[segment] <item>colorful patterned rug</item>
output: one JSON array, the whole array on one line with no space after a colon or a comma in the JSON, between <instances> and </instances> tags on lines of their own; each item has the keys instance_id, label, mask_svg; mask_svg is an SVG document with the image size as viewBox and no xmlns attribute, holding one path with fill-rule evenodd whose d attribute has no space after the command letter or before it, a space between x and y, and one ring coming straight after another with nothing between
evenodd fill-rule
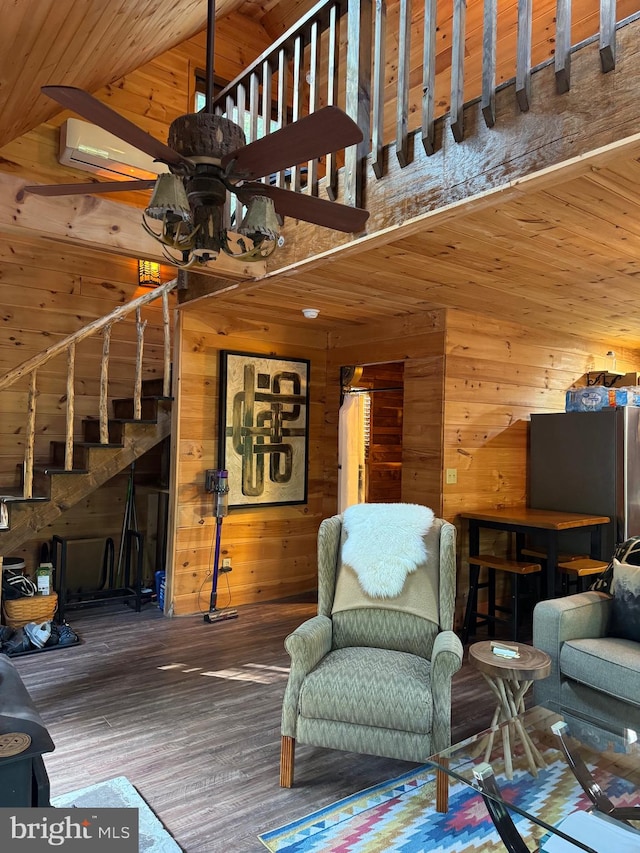
<instances>
[{"instance_id":1,"label":"colorful patterned rug","mask_svg":"<svg viewBox=\"0 0 640 853\"><path fill-rule=\"evenodd\" d=\"M504 853L505 849L489 817L481 797L466 785L458 783L450 787L448 814L435 812L435 786L433 770L423 767L342 800L303 818L258 836L271 853L427 853ZM547 764L536 782L528 772L516 771L511 782L499 781L504 794L523 809L555 826L572 811L588 808L590 804L559 752L545 753ZM594 775L601 786L618 806L640 802L640 796L632 783L606 772ZM513 813L514 822L531 850L536 849L545 833L544 829Z\"/></svg>"}]
</instances>

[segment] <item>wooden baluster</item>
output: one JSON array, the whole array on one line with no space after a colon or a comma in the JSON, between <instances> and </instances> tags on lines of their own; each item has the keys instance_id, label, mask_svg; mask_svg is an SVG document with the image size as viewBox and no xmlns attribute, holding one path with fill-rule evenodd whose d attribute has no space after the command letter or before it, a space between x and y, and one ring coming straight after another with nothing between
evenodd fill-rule
<instances>
[{"instance_id":1,"label":"wooden baluster","mask_svg":"<svg viewBox=\"0 0 640 853\"><path fill-rule=\"evenodd\" d=\"M144 332L147 321L142 322L140 307L136 311L136 322L137 344L134 395L134 409L133 416L135 420L141 420L142 373L143 352L144 344Z\"/></svg>"},{"instance_id":2,"label":"wooden baluster","mask_svg":"<svg viewBox=\"0 0 640 853\"><path fill-rule=\"evenodd\" d=\"M231 218L232 212L235 208L235 196L230 193L226 193L223 212L223 221L225 229L231 229ZM226 95L225 117L231 121L234 121L234 115L235 101L231 95Z\"/></svg>"},{"instance_id":3,"label":"wooden baluster","mask_svg":"<svg viewBox=\"0 0 640 853\"><path fill-rule=\"evenodd\" d=\"M482 89L481 108L486 126L490 128L495 125L495 100L496 78L496 50L497 28L497 0L485 0L484 11Z\"/></svg>"},{"instance_id":4,"label":"wooden baluster","mask_svg":"<svg viewBox=\"0 0 640 853\"><path fill-rule=\"evenodd\" d=\"M236 97L237 116L236 123L244 130L245 126L246 110L246 87L243 83L239 83L237 88ZM234 194L232 201L231 211L233 216L235 217L233 226L236 231L242 221L244 214L244 207Z\"/></svg>"},{"instance_id":5,"label":"wooden baluster","mask_svg":"<svg viewBox=\"0 0 640 853\"><path fill-rule=\"evenodd\" d=\"M371 74L371 60L372 0L348 0L346 83L346 112L359 126L363 134L363 140L360 144L348 147L345 153L345 180L344 195L346 204L361 207L366 177L365 169L370 143Z\"/></svg>"},{"instance_id":6,"label":"wooden baluster","mask_svg":"<svg viewBox=\"0 0 640 853\"><path fill-rule=\"evenodd\" d=\"M108 417L108 379L109 363L110 343L112 326L111 324L105 327L103 334L103 346L101 366L100 389L99 412L99 420L100 444L109 444ZM163 301L168 298L166 293L163 293Z\"/></svg>"},{"instance_id":7,"label":"wooden baluster","mask_svg":"<svg viewBox=\"0 0 640 853\"><path fill-rule=\"evenodd\" d=\"M329 12L328 45L327 76L327 105L337 105L338 89L339 54L339 34L338 30L339 10L338 5L332 5ZM326 189L328 196L331 200L336 200L338 188L338 179L337 156L334 151L326 156Z\"/></svg>"},{"instance_id":8,"label":"wooden baluster","mask_svg":"<svg viewBox=\"0 0 640 853\"><path fill-rule=\"evenodd\" d=\"M556 21L555 73L556 85L556 90L560 95L570 90L570 64L571 58L570 54L571 40L571 0L557 0Z\"/></svg>"},{"instance_id":9,"label":"wooden baluster","mask_svg":"<svg viewBox=\"0 0 640 853\"><path fill-rule=\"evenodd\" d=\"M294 43L293 62L293 87L292 120L295 123L302 115L302 89L304 77L303 69L304 55L304 49L303 36L300 34L295 37ZM291 183L290 188L292 191L299 192L301 183L300 176L300 168L299 164L291 164Z\"/></svg>"},{"instance_id":10,"label":"wooden baluster","mask_svg":"<svg viewBox=\"0 0 640 853\"><path fill-rule=\"evenodd\" d=\"M163 379L163 396L167 397L171 395L171 350L170 327L170 317L169 308L168 295L165 291L162 296L163 333L164 339Z\"/></svg>"},{"instance_id":11,"label":"wooden baluster","mask_svg":"<svg viewBox=\"0 0 640 853\"><path fill-rule=\"evenodd\" d=\"M28 395L27 422L26 429L25 446L23 494L24 498L33 498L33 479L34 457L35 434L36 418L36 402L38 394L37 387L37 371L35 368L30 375L30 383Z\"/></svg>"},{"instance_id":12,"label":"wooden baluster","mask_svg":"<svg viewBox=\"0 0 640 853\"><path fill-rule=\"evenodd\" d=\"M68 349L67 372L66 403L66 434L64 464L65 471L70 471L73 467L73 455L75 400L75 356L76 346L75 342L70 342Z\"/></svg>"},{"instance_id":13,"label":"wooden baluster","mask_svg":"<svg viewBox=\"0 0 640 853\"><path fill-rule=\"evenodd\" d=\"M309 115L318 110L319 94L319 48L320 32L319 23L317 20L312 22L310 29L309 89ZM308 160L307 169L307 191L309 195L318 196L318 159Z\"/></svg>"},{"instance_id":14,"label":"wooden baluster","mask_svg":"<svg viewBox=\"0 0 640 853\"><path fill-rule=\"evenodd\" d=\"M386 7L385 0L376 0L373 72L373 109L372 132L372 167L376 178L381 179L385 172L384 149L384 95L385 73Z\"/></svg>"},{"instance_id":15,"label":"wooden baluster","mask_svg":"<svg viewBox=\"0 0 640 853\"><path fill-rule=\"evenodd\" d=\"M602 69L603 73L607 73L615 68L616 50L616 0L600 0L600 45L599 49Z\"/></svg>"},{"instance_id":16,"label":"wooden baluster","mask_svg":"<svg viewBox=\"0 0 640 853\"><path fill-rule=\"evenodd\" d=\"M249 89L249 141L255 141L258 137L259 97L260 99L259 86L259 78L257 72L252 72L250 76Z\"/></svg>"},{"instance_id":17,"label":"wooden baluster","mask_svg":"<svg viewBox=\"0 0 640 853\"><path fill-rule=\"evenodd\" d=\"M422 143L427 155L432 155L435 151L435 126L434 117L436 70L436 31L437 27L436 10L436 0L425 0L424 15L423 46L423 73L422 96L422 126L421 133Z\"/></svg>"},{"instance_id":18,"label":"wooden baluster","mask_svg":"<svg viewBox=\"0 0 640 853\"><path fill-rule=\"evenodd\" d=\"M287 101L288 95L288 58L285 49L281 48L278 54L278 76L277 80L278 84L278 91L277 120L279 128L284 128L287 124L287 113L288 105ZM285 171L281 170L278 174L277 179L277 186L281 188L285 187Z\"/></svg>"},{"instance_id":19,"label":"wooden baluster","mask_svg":"<svg viewBox=\"0 0 640 853\"><path fill-rule=\"evenodd\" d=\"M452 61L451 88L450 125L456 142L462 142L464 135L463 119L464 97L464 59L466 12L466 0L454 0L453 21L453 38Z\"/></svg>"},{"instance_id":20,"label":"wooden baluster","mask_svg":"<svg viewBox=\"0 0 640 853\"><path fill-rule=\"evenodd\" d=\"M516 98L521 111L528 111L531 97L531 43L532 21L532 0L518 0L518 24L517 47L516 76Z\"/></svg>"},{"instance_id":21,"label":"wooden baluster","mask_svg":"<svg viewBox=\"0 0 640 853\"><path fill-rule=\"evenodd\" d=\"M261 113L263 126L263 135L267 135L271 133L271 124L272 118L271 114L272 108L272 79L273 73L270 61L267 59L263 62L262 71L262 109ZM261 177L262 182L269 183L269 175Z\"/></svg>"},{"instance_id":22,"label":"wooden baluster","mask_svg":"<svg viewBox=\"0 0 640 853\"><path fill-rule=\"evenodd\" d=\"M402 169L411 161L409 149L408 121L410 74L410 35L411 23L410 0L400 0L398 43L398 71L396 112L396 156Z\"/></svg>"}]
</instances>

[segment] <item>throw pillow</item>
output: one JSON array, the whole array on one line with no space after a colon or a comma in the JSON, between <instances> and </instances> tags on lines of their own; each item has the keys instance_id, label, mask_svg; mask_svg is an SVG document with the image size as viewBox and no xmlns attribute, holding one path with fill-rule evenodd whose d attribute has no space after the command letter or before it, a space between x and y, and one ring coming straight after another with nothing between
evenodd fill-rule
<instances>
[{"instance_id":1,"label":"throw pillow","mask_svg":"<svg viewBox=\"0 0 640 853\"><path fill-rule=\"evenodd\" d=\"M611 592L613 596L609 628L608 632L610 636L634 640L640 643L640 566L624 563L614 558L613 563L613 579L611 587Z\"/></svg>"}]
</instances>

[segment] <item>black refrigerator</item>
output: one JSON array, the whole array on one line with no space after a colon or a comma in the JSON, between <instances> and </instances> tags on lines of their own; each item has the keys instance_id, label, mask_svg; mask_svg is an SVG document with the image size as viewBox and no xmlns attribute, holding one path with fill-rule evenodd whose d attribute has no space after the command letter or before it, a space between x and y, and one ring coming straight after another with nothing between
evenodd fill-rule
<instances>
[{"instance_id":1,"label":"black refrigerator","mask_svg":"<svg viewBox=\"0 0 640 853\"><path fill-rule=\"evenodd\" d=\"M610 516L612 521L603 531L603 558L610 559L616 544L640 533L640 407L616 407L594 412L575 412L532 415L530 427L529 472L529 505L535 508L592 513ZM589 554L589 535L571 531L562 543L562 549Z\"/></svg>"}]
</instances>

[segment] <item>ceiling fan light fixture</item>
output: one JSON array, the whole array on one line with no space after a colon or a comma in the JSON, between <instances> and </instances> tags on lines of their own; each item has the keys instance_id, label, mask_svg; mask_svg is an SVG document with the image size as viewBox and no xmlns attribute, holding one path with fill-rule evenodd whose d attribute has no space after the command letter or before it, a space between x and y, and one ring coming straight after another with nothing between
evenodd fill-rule
<instances>
[{"instance_id":1,"label":"ceiling fan light fixture","mask_svg":"<svg viewBox=\"0 0 640 853\"><path fill-rule=\"evenodd\" d=\"M279 223L272 198L256 195L251 198L245 215L238 229L238 233L248 237L257 245L266 238L273 241L277 241L279 234Z\"/></svg>"},{"instance_id":2,"label":"ceiling fan light fixture","mask_svg":"<svg viewBox=\"0 0 640 853\"><path fill-rule=\"evenodd\" d=\"M181 220L188 222L192 220L191 210L183 180L180 176L169 173L158 175L149 204L145 210L145 214L151 218L161 220L170 219Z\"/></svg>"}]
</instances>

